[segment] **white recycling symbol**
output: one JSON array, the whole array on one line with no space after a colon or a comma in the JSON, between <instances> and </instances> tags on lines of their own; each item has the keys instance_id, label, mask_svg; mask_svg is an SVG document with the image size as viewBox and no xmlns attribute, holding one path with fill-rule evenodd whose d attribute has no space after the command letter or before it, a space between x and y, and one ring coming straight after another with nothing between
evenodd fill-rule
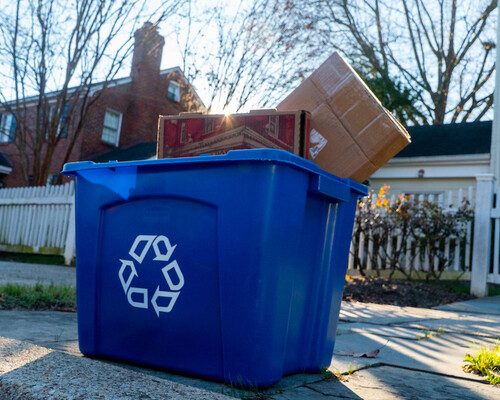
<instances>
[{"instance_id":1,"label":"white recycling symbol","mask_svg":"<svg viewBox=\"0 0 500 400\"><path fill-rule=\"evenodd\" d=\"M155 254L153 261L165 262L169 263L161 269L162 273L169 290L160 290L160 283L157 287L151 299L151 304L159 318L161 312L169 313L173 308L184 284L184 277L176 260L169 262L177 245L172 246L169 240L166 236L144 235L138 235L135 240L130 249L129 254L140 266L152 246ZM120 259L121 265L118 275L129 304L133 307L137 308L148 309L149 305L148 289L132 286L134 278L139 276L134 261L126 259ZM161 298L169 298L168 305L159 306L157 300ZM162 253L159 244L163 243L166 249L166 253ZM145 243L139 255L137 251L142 243ZM128 271L127 277L125 278L126 271Z\"/></svg>"}]
</instances>

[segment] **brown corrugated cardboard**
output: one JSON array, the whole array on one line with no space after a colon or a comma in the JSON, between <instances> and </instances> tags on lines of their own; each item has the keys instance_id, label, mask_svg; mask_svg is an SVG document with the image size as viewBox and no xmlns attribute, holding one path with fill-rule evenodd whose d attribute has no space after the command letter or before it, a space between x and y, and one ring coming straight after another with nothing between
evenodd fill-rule
<instances>
[{"instance_id":1,"label":"brown corrugated cardboard","mask_svg":"<svg viewBox=\"0 0 500 400\"><path fill-rule=\"evenodd\" d=\"M378 168L374 166L356 143L342 124L340 120L331 118L331 110L325 103L314 110L311 120L311 126L312 128L311 137L313 137L313 131L323 132L327 143L325 147L329 146L328 151L321 150L313 160L316 163L323 169L342 177L359 178L359 170L375 172ZM334 147L330 144L335 141ZM341 164L338 160L342 160Z\"/></svg>"},{"instance_id":2,"label":"brown corrugated cardboard","mask_svg":"<svg viewBox=\"0 0 500 400\"><path fill-rule=\"evenodd\" d=\"M347 177L362 182L383 165L410 142L409 135L399 122L385 109L351 67L338 53L334 53L306 80L278 105L277 110L303 109L311 112L311 122L312 126L311 141L313 142L313 136L319 137L320 147L311 143L311 159L323 169L342 177Z\"/></svg>"}]
</instances>

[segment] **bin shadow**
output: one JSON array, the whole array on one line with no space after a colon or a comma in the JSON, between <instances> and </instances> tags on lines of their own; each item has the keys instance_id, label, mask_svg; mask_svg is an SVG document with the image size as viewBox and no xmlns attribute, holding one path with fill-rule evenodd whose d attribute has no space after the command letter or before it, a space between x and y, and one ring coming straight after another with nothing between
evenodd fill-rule
<instances>
[{"instance_id":1,"label":"bin shadow","mask_svg":"<svg viewBox=\"0 0 500 400\"><path fill-rule=\"evenodd\" d=\"M343 333L337 337L336 349L332 361L331 369L344 373L347 378L345 385L363 398L371 398L370 394L377 393L384 398L435 398L436 393L442 393L442 398L484 399L497 397L488 397L495 388L490 388L479 378L471 374L467 374L461 370L465 353L473 351L470 346L474 344L478 347L479 343L494 344L495 338L482 338L449 332L443 333L406 328L402 330L397 326L384 326L368 325L364 327L353 323L357 326L352 333ZM373 358L365 358L362 353L371 353L377 348L380 352ZM378 333L374 334L372 327L380 328Z\"/></svg>"},{"instance_id":2,"label":"bin shadow","mask_svg":"<svg viewBox=\"0 0 500 400\"><path fill-rule=\"evenodd\" d=\"M216 393L236 398L249 400L254 399L278 399L288 400L290 395L292 399L301 399L308 395L318 391L313 388L318 384L327 384L329 389L346 399L355 400L362 399L344 385L344 383L332 374L326 373L301 373L284 376L278 383L269 387L260 389L254 388L242 388L237 384L231 384L208 380L186 375L182 375L165 371L129 364L106 360L102 360L108 363L157 378Z\"/></svg>"},{"instance_id":3,"label":"bin shadow","mask_svg":"<svg viewBox=\"0 0 500 400\"><path fill-rule=\"evenodd\" d=\"M463 399L470 400L499 399L500 389L481 382L448 376L444 376L422 371L417 371L379 364L366 369L355 372L342 384L359 398L368 399L376 398L381 399ZM322 385L317 385L316 390L325 395L337 396L337 392L335 387L328 388Z\"/></svg>"}]
</instances>

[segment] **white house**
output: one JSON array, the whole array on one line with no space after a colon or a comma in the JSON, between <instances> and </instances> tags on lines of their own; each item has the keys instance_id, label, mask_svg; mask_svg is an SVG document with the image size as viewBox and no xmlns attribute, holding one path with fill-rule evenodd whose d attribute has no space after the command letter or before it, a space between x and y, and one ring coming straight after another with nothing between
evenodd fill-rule
<instances>
[{"instance_id":1,"label":"white house","mask_svg":"<svg viewBox=\"0 0 500 400\"><path fill-rule=\"evenodd\" d=\"M459 189L467 190L471 186L475 191L476 183L476 177L480 174L490 173L490 162L492 121L482 121L469 123L417 126L408 128L412 142L384 166L373 174L369 180L369 188L376 191L385 184L392 186L389 193L426 194L438 195L452 190L453 200L456 204Z\"/></svg>"}]
</instances>

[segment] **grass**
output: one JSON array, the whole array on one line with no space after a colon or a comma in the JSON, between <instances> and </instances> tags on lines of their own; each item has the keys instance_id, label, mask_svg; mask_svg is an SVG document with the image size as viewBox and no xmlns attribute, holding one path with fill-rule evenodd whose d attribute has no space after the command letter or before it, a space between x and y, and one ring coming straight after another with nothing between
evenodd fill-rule
<instances>
[{"instance_id":1,"label":"grass","mask_svg":"<svg viewBox=\"0 0 500 400\"><path fill-rule=\"evenodd\" d=\"M433 280L426 281L422 279L418 279L417 282L426 283L432 285L438 285L452 290L456 292L461 293L470 294L470 281L464 280L463 281L457 280L441 280L437 281ZM495 296L500 295L500 285L490 284L488 286L488 296Z\"/></svg>"},{"instance_id":2,"label":"grass","mask_svg":"<svg viewBox=\"0 0 500 400\"><path fill-rule=\"evenodd\" d=\"M441 335L445 332L444 331L441 327L437 331L425 330L423 335L418 335L416 336L416 340L422 340L440 336Z\"/></svg>"},{"instance_id":3,"label":"grass","mask_svg":"<svg viewBox=\"0 0 500 400\"><path fill-rule=\"evenodd\" d=\"M464 360L466 364L462 367L464 371L477 374L485 377L490 384L500 385L500 346L498 343L491 348L481 346L478 352L473 356L467 353Z\"/></svg>"},{"instance_id":4,"label":"grass","mask_svg":"<svg viewBox=\"0 0 500 400\"><path fill-rule=\"evenodd\" d=\"M327 368L323 367L321 367L320 370L321 376L322 374L323 379L328 381L333 379L337 376L334 373Z\"/></svg>"},{"instance_id":5,"label":"grass","mask_svg":"<svg viewBox=\"0 0 500 400\"><path fill-rule=\"evenodd\" d=\"M22 253L0 252L0 261L11 261L18 262L39 264L58 265L65 265L65 261L63 256L57 255L34 254Z\"/></svg>"},{"instance_id":6,"label":"grass","mask_svg":"<svg viewBox=\"0 0 500 400\"><path fill-rule=\"evenodd\" d=\"M416 282L423 283L431 285L436 285L447 288L459 293L463 293L467 294L470 293L470 282L468 281L450 280L452 281L442 280L437 281L433 280L426 281L423 279L417 279Z\"/></svg>"},{"instance_id":7,"label":"grass","mask_svg":"<svg viewBox=\"0 0 500 400\"><path fill-rule=\"evenodd\" d=\"M495 296L500 295L500 285L494 285L490 284L488 288L488 295L491 296Z\"/></svg>"},{"instance_id":8,"label":"grass","mask_svg":"<svg viewBox=\"0 0 500 400\"><path fill-rule=\"evenodd\" d=\"M0 285L0 308L11 309L45 310L58 309L73 311L76 309L76 288L71 286L49 284L51 285L45 285L38 283L33 286L10 284Z\"/></svg>"}]
</instances>

